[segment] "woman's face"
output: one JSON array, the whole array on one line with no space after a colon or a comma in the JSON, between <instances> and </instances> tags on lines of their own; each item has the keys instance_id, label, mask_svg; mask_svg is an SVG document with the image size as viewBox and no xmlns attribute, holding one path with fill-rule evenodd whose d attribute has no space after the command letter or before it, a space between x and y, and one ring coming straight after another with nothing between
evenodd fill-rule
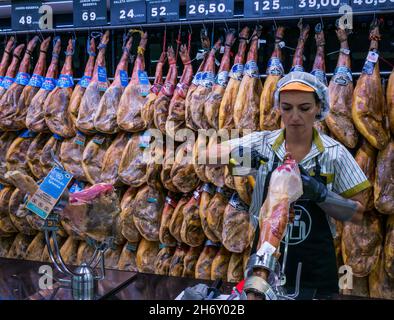
<instances>
[{"instance_id":1,"label":"woman's face","mask_svg":"<svg viewBox=\"0 0 394 320\"><path fill-rule=\"evenodd\" d=\"M299 131L311 130L318 114L319 114L320 110L320 105L316 102L315 98L314 93L309 92L295 91L285 91L280 93L280 111L282 119L286 129Z\"/></svg>"}]
</instances>

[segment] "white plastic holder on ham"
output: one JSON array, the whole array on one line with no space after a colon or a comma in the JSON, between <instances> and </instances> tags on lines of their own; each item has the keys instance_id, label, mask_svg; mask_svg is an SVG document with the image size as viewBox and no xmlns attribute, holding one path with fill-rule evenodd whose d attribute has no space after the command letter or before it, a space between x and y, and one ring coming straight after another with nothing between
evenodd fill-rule
<instances>
[{"instance_id":1,"label":"white plastic holder on ham","mask_svg":"<svg viewBox=\"0 0 394 320\"><path fill-rule=\"evenodd\" d=\"M43 228L45 237L46 244L50 258L55 267L65 279L54 276L52 277L59 285L54 287L53 297L60 288L69 288L72 292L72 296L74 300L94 300L97 296L98 281L105 280L105 252L113 245L114 237L108 237L102 243L94 242L95 250L89 262L84 262L72 271L65 263L60 251L60 247L57 240L57 234L60 224L60 218L59 214L65 207L68 203L64 199L60 198L52 211L45 220L45 223ZM56 155L51 151L53 161L57 167L66 172Z\"/></svg>"}]
</instances>

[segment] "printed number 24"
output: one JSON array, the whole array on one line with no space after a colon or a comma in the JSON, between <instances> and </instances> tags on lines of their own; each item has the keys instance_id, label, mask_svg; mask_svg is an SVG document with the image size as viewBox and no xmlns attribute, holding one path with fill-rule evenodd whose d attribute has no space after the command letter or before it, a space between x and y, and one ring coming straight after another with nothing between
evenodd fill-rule
<instances>
[{"instance_id":1,"label":"printed number 24","mask_svg":"<svg viewBox=\"0 0 394 320\"><path fill-rule=\"evenodd\" d=\"M262 1L262 9L263 11L267 11L270 10L270 1ZM277 10L281 7L280 6L279 0L273 0L272 3L272 10ZM260 1L254 1L255 12L256 11L260 11Z\"/></svg>"},{"instance_id":2,"label":"printed number 24","mask_svg":"<svg viewBox=\"0 0 394 320\"><path fill-rule=\"evenodd\" d=\"M120 13L120 19L126 19L126 12L125 10L121 10ZM134 10L132 9L131 8L127 14L127 17L133 18L134 16Z\"/></svg>"}]
</instances>

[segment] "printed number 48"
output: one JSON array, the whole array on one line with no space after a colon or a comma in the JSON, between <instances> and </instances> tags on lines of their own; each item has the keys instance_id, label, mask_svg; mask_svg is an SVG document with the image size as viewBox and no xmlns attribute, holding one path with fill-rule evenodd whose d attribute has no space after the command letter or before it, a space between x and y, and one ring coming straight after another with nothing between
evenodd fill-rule
<instances>
[{"instance_id":1,"label":"printed number 48","mask_svg":"<svg viewBox=\"0 0 394 320\"><path fill-rule=\"evenodd\" d=\"M32 22L32 17L30 16L22 16L19 21L19 23L23 25L26 24L31 24Z\"/></svg>"},{"instance_id":2,"label":"printed number 48","mask_svg":"<svg viewBox=\"0 0 394 320\"><path fill-rule=\"evenodd\" d=\"M166 7L162 7L158 8L157 7L153 7L151 10L151 15L152 17L156 17L159 13L160 16L162 16L166 15Z\"/></svg>"},{"instance_id":3,"label":"printed number 48","mask_svg":"<svg viewBox=\"0 0 394 320\"><path fill-rule=\"evenodd\" d=\"M126 19L126 16L129 17L129 18L133 18L134 16L134 10L132 9L130 9L128 13L127 12L127 16L126 13L126 11L125 10L121 10L120 13L120 19Z\"/></svg>"}]
</instances>

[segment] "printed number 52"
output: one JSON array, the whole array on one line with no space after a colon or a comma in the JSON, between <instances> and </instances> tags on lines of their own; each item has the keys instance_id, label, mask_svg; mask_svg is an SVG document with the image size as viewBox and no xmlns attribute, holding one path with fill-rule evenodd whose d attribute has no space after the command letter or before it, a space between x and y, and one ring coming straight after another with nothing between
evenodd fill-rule
<instances>
[{"instance_id":1,"label":"printed number 52","mask_svg":"<svg viewBox=\"0 0 394 320\"><path fill-rule=\"evenodd\" d=\"M166 15L166 7L162 7L158 8L157 7L153 7L151 10L151 15L152 17L156 17L159 13L160 16L162 16Z\"/></svg>"}]
</instances>

